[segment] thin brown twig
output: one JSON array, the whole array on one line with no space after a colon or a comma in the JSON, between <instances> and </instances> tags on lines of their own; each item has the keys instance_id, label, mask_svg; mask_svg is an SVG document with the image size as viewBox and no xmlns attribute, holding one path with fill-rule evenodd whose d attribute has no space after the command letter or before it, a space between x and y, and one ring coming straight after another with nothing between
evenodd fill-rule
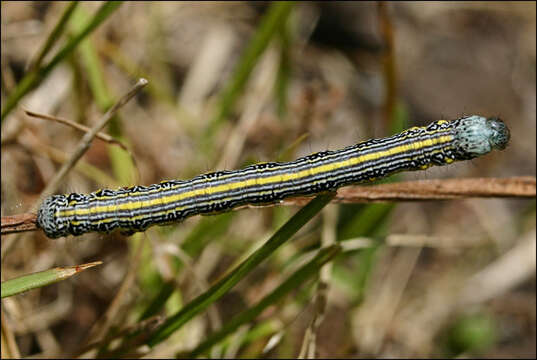
<instances>
[{"instance_id":1,"label":"thin brown twig","mask_svg":"<svg viewBox=\"0 0 537 360\"><path fill-rule=\"evenodd\" d=\"M9 216L3 216L1 219L1 235L21 232L29 231L33 231L37 229L36 222L37 214L29 213L22 214Z\"/></svg>"},{"instance_id":2,"label":"thin brown twig","mask_svg":"<svg viewBox=\"0 0 537 360\"><path fill-rule=\"evenodd\" d=\"M85 126L66 119L61 118L49 115L37 113L26 109L24 111L28 116L46 120L54 121L60 123L67 125L82 132L87 133L91 131L91 128ZM108 143L112 144L117 145L129 153L128 147L116 139L105 133L99 132L94 136Z\"/></svg>"},{"instance_id":3,"label":"thin brown twig","mask_svg":"<svg viewBox=\"0 0 537 360\"><path fill-rule=\"evenodd\" d=\"M500 178L478 178L431 180L412 181L370 186L353 186L339 189L336 196L332 201L338 203L359 203L401 201L428 201L449 200L467 198L494 198L499 197L522 198L531 198L536 196L536 178L528 176ZM303 205L309 201L309 197L295 197L283 201L283 205Z\"/></svg>"},{"instance_id":4,"label":"thin brown twig","mask_svg":"<svg viewBox=\"0 0 537 360\"><path fill-rule=\"evenodd\" d=\"M32 153L41 154L49 158L54 162L62 164L68 161L71 155L67 153L41 141L39 137L35 135L32 131L24 131L17 139L18 145ZM90 164L83 159L81 159L75 164L75 169L85 176L104 187L115 188L119 186L117 180L102 170Z\"/></svg>"},{"instance_id":5,"label":"thin brown twig","mask_svg":"<svg viewBox=\"0 0 537 360\"><path fill-rule=\"evenodd\" d=\"M87 133L83 137L78 144L69 161L63 165L50 182L42 193L40 197L41 200L55 192L63 179L76 163L89 148L92 141L96 135L113 117L118 110L123 106L149 82L145 78L140 78L134 87L106 112L94 127ZM32 208L31 212L36 212L39 202L36 202Z\"/></svg>"},{"instance_id":6,"label":"thin brown twig","mask_svg":"<svg viewBox=\"0 0 537 360\"><path fill-rule=\"evenodd\" d=\"M536 178L529 176L523 177L497 178L478 178L412 181L370 186L352 186L339 189L332 202L339 203L348 203L406 201L429 201L448 200L468 198L495 198L499 197L520 198L534 198L536 194ZM26 213L1 218L1 234L6 234L25 231L37 230L35 223L35 215ZM307 197L294 197L282 201L279 205L303 205L311 199ZM236 210L248 207L259 207L259 205L247 205L234 209ZM265 206L274 206L274 204L269 204Z\"/></svg>"},{"instance_id":7,"label":"thin brown twig","mask_svg":"<svg viewBox=\"0 0 537 360\"><path fill-rule=\"evenodd\" d=\"M85 133L91 132L91 128L81 125L69 120L60 118L53 116L33 112L25 109L25 113L29 116L52 121L58 122L69 126ZM123 149L130 157L133 163L135 168L138 169L137 162L135 157L127 145L107 134L100 132L94 136L112 145L116 145ZM53 156L57 154L51 154L51 148L47 147L47 152L50 157L55 157ZM138 178L140 178L140 175L138 171Z\"/></svg>"}]
</instances>

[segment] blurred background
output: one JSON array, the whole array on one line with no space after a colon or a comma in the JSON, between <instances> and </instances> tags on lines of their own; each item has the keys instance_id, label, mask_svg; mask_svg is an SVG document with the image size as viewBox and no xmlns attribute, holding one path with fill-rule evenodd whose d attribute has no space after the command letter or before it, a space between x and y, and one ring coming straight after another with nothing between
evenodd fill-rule
<instances>
[{"instance_id":1,"label":"blurred background","mask_svg":"<svg viewBox=\"0 0 537 360\"><path fill-rule=\"evenodd\" d=\"M297 2L124 2L70 52L59 58L17 103L11 102L26 76L42 64L46 64L98 14L103 2L80 2L69 16L61 36L42 60L38 55L70 5L66 2L30 1L1 3L1 85L2 117L1 196L2 216L28 212L83 134L63 124L25 116L24 109L75 121L89 127L143 76L150 84L115 116L105 131L121 141L131 153L98 139L62 183L59 192L87 192L136 184L148 185L166 179L186 179L207 171L239 168L259 161L288 161L317 151L340 148L374 137L383 137L410 127L471 114L502 117L511 130L511 142L507 150L447 167L397 175L388 181L478 177L536 176L536 7L534 2ZM314 354L320 357L536 357L535 244L535 200L498 199L331 205L209 309L193 319L157 347L139 349L147 358L185 355L236 314L259 301L299 267L327 236L347 246L329 266L322 323L312 327L312 319L319 318L317 282L312 279L275 303L212 350L212 357L295 357L303 354L309 329L316 335ZM2 333L11 332L22 357L98 356L83 346L98 339L104 322L109 335L136 325L155 299L163 299L155 315L169 316L202 292L278 229L299 207L249 208L215 216L191 218L180 224L147 230L145 238L95 234L51 240L40 231L2 237L2 280L41 270L99 260L105 263L70 280L2 300ZM127 289L121 288L130 273L132 281ZM112 355L113 343L100 356Z\"/></svg>"}]
</instances>

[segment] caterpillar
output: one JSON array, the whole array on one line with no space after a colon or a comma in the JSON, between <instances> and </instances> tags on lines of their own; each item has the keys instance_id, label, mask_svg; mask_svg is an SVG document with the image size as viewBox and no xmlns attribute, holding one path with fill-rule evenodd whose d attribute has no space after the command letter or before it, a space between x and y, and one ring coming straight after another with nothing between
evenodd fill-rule
<instances>
[{"instance_id":1,"label":"caterpillar","mask_svg":"<svg viewBox=\"0 0 537 360\"><path fill-rule=\"evenodd\" d=\"M510 139L509 130L501 119L474 115L452 120L438 120L424 127L413 127L393 136L365 141L339 150L318 152L290 162L269 162L252 165L239 170L210 172L187 180L170 180L147 186L136 186L114 190L103 189L89 194L74 193L50 196L43 201L38 210L37 224L50 239L70 235L79 235L89 232L109 233L118 230L127 235L146 230L149 226L170 224L198 214L211 214L227 211L242 205L275 203L290 196L309 196L328 191L334 191L343 186L376 180L401 171L423 170L434 165L446 165L455 161L468 160L489 153L492 149L504 150Z\"/></svg>"}]
</instances>

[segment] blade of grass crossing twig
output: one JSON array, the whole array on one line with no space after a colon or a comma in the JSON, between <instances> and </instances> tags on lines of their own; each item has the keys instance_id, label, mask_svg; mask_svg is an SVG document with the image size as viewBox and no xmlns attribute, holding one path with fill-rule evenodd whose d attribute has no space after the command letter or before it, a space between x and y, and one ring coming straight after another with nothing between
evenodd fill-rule
<instances>
[{"instance_id":1,"label":"blade of grass crossing twig","mask_svg":"<svg viewBox=\"0 0 537 360\"><path fill-rule=\"evenodd\" d=\"M48 64L26 74L24 78L20 81L15 89L3 105L0 121L4 119L18 103L23 96L40 84L51 71L73 51L80 42L84 39L105 20L121 5L122 1L108 1L102 5L92 18L90 22L76 35L66 43L64 47L58 51L58 52Z\"/></svg>"},{"instance_id":2,"label":"blade of grass crossing twig","mask_svg":"<svg viewBox=\"0 0 537 360\"><path fill-rule=\"evenodd\" d=\"M217 300L226 293L257 266L272 254L277 248L288 240L304 225L315 215L333 198L334 194L332 193L318 196L300 210L285 224L259 249L250 256L235 269L205 292L192 301L176 314L172 316L149 337L147 345L154 346L163 341L187 322Z\"/></svg>"},{"instance_id":3,"label":"blade of grass crossing twig","mask_svg":"<svg viewBox=\"0 0 537 360\"><path fill-rule=\"evenodd\" d=\"M8 280L1 283L1 298L12 296L30 290L48 285L68 278L84 270L103 263L100 261L80 265L67 267L59 267L44 271L21 276L17 278Z\"/></svg>"},{"instance_id":4,"label":"blade of grass crossing twig","mask_svg":"<svg viewBox=\"0 0 537 360\"><path fill-rule=\"evenodd\" d=\"M221 330L213 334L191 352L190 357L194 358L210 349L215 344L219 342L242 325L249 322L253 321L263 310L277 301L292 290L299 287L309 278L318 274L320 268L338 254L341 249L340 245L335 245L320 250L314 258L295 272L272 292L266 296L254 306L236 316L223 326Z\"/></svg>"}]
</instances>

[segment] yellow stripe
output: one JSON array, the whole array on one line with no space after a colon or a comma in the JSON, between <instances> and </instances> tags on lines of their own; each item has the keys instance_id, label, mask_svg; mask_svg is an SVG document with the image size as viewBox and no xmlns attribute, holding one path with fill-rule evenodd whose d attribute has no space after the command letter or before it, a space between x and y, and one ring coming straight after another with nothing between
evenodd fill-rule
<instances>
[{"instance_id":1,"label":"yellow stripe","mask_svg":"<svg viewBox=\"0 0 537 360\"><path fill-rule=\"evenodd\" d=\"M137 193L132 193L128 192L124 194L107 195L96 197L96 200L105 201L111 199L120 199L131 196L137 196ZM145 192L144 195L148 195L157 193L163 191L159 189L156 189ZM445 132L447 129L436 129L438 130L428 132L428 135L432 135L441 132ZM373 144L373 145L362 147L360 150L362 151L370 149L379 145ZM234 175L232 174L220 176L218 180L224 180L229 177ZM405 136L401 136L397 141L403 141L409 138L411 136L407 135ZM413 127L406 130L405 129L405 133L414 130L418 130L422 128L418 127ZM436 123L439 125L450 122L445 120L438 120ZM182 185L174 185L167 190L173 190L178 188ZM202 182L206 182L210 179L203 179ZM165 180L160 183L166 183L167 181ZM257 172L263 172L258 169L257 168Z\"/></svg>"},{"instance_id":2,"label":"yellow stripe","mask_svg":"<svg viewBox=\"0 0 537 360\"><path fill-rule=\"evenodd\" d=\"M163 205L192 197L207 195L248 187L255 185L262 185L300 179L306 177L324 173L328 173L342 167L354 166L367 161L376 160L413 150L418 150L422 148L452 141L453 137L451 134L434 139L428 139L394 147L390 149L359 156L342 161L323 165L305 170L295 173L281 174L263 178L250 179L233 183L194 190L146 201L138 201L121 204L117 206L110 204L83 209L68 210L60 211L59 216L65 216L95 214L121 210L133 210L158 205Z\"/></svg>"}]
</instances>

